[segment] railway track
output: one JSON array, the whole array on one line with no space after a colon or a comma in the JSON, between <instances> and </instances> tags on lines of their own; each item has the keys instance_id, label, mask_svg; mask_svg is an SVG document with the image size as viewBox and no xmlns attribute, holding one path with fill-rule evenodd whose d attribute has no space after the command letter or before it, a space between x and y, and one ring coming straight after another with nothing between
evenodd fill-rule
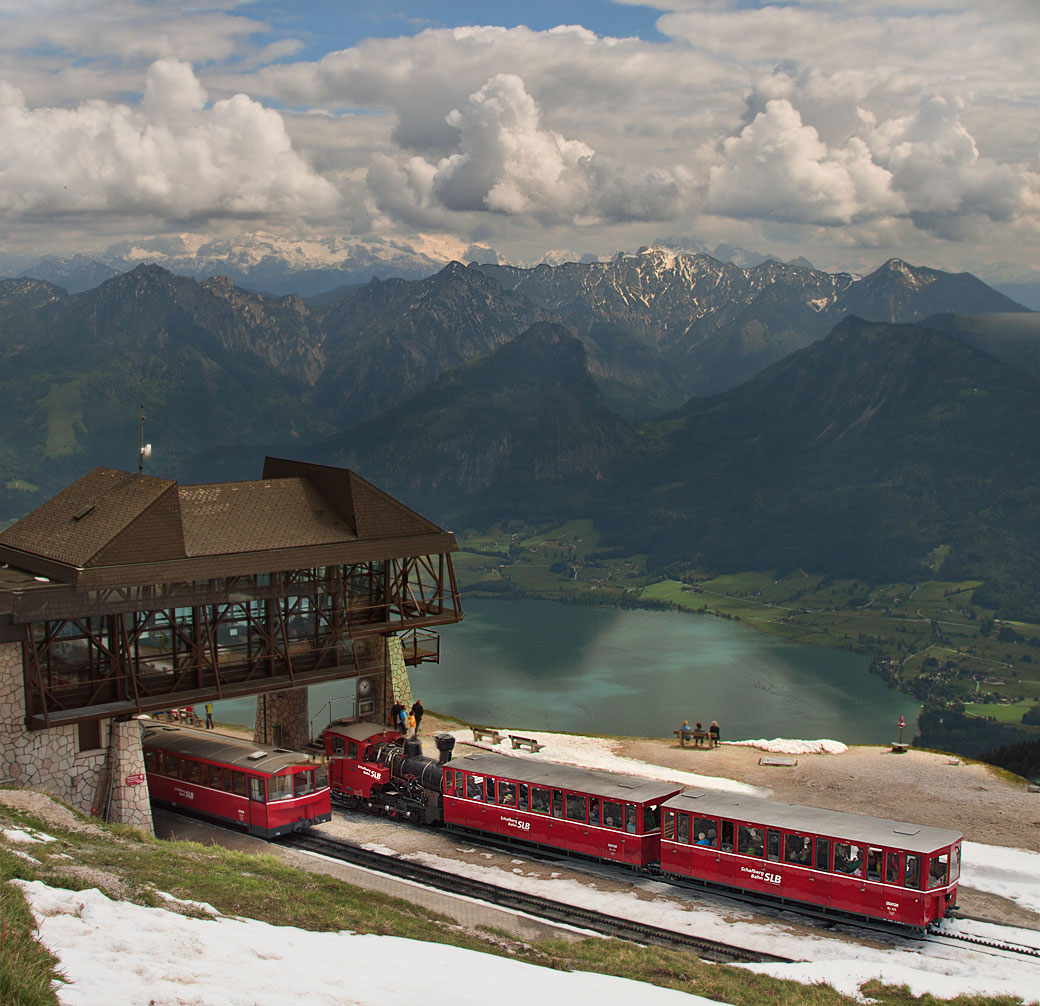
<instances>
[{"instance_id":1,"label":"railway track","mask_svg":"<svg viewBox=\"0 0 1040 1006\"><path fill-rule=\"evenodd\" d=\"M958 943L968 943L989 950L994 950L1026 957L1040 958L1040 948L991 939L970 934L931 930L926 938L927 942L944 944L949 940L951 944Z\"/></svg>"},{"instance_id":2,"label":"railway track","mask_svg":"<svg viewBox=\"0 0 1040 1006\"><path fill-rule=\"evenodd\" d=\"M721 963L790 962L794 959L756 951L665 929L460 876L447 871L367 850L349 843L309 834L298 834L281 838L280 845L311 852L398 878L413 881L439 890L472 898L500 907L522 912L541 919L582 928L604 935L641 943L691 950L703 959Z\"/></svg>"}]
</instances>

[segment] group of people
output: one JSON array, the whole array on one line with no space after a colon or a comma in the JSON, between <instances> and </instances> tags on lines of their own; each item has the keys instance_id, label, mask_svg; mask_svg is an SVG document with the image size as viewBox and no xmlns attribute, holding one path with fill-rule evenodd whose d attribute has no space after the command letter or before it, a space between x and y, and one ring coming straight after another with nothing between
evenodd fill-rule
<instances>
[{"instance_id":1,"label":"group of people","mask_svg":"<svg viewBox=\"0 0 1040 1006\"><path fill-rule=\"evenodd\" d=\"M695 727L691 727L688 720L683 720L680 729L681 739L684 743L689 740L698 736L703 736L704 732L703 725L699 722L696 723ZM718 746L720 742L720 730L718 722L713 720L708 729L708 738L710 747Z\"/></svg>"},{"instance_id":2,"label":"group of people","mask_svg":"<svg viewBox=\"0 0 1040 1006\"><path fill-rule=\"evenodd\" d=\"M416 699L410 710L401 703L396 703L392 706L390 714L390 725L399 731L407 737L417 737L424 712L423 706L420 699Z\"/></svg>"}]
</instances>

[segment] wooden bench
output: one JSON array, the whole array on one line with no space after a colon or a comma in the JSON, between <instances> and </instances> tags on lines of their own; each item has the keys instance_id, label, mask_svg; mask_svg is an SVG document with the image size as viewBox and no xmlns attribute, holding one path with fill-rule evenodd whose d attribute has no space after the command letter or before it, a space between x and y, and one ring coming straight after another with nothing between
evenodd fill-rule
<instances>
[{"instance_id":1,"label":"wooden bench","mask_svg":"<svg viewBox=\"0 0 1040 1006\"><path fill-rule=\"evenodd\" d=\"M524 748L534 753L542 749L545 746L532 738L523 737L515 735L509 735L513 750L514 749Z\"/></svg>"},{"instance_id":2,"label":"wooden bench","mask_svg":"<svg viewBox=\"0 0 1040 1006\"><path fill-rule=\"evenodd\" d=\"M498 744L502 739L502 734L497 730L492 728L476 727L472 727L473 740L476 741L484 739L488 739L493 744Z\"/></svg>"},{"instance_id":3,"label":"wooden bench","mask_svg":"<svg viewBox=\"0 0 1040 1006\"><path fill-rule=\"evenodd\" d=\"M688 740L692 740L695 747L711 747L711 735L709 731L698 731L694 730L684 731L680 729L676 729L672 732L679 738L681 747L685 747Z\"/></svg>"}]
</instances>

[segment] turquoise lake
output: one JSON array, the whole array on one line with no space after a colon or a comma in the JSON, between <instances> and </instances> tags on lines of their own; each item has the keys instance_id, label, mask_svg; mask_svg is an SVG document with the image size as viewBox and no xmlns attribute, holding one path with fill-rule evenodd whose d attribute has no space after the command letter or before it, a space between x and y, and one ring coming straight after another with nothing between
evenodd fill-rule
<instances>
[{"instance_id":1,"label":"turquoise lake","mask_svg":"<svg viewBox=\"0 0 1040 1006\"><path fill-rule=\"evenodd\" d=\"M723 739L773 738L836 739L850 744L887 743L897 738L899 716L905 717L910 737L920 706L915 700L890 689L867 673L868 657L837 650L796 645L728 620L686 613L588 607L533 600L507 601L471 600L464 603L465 621L441 628L441 662L410 669L413 695L422 699L426 707L476 723L521 729L668 737L682 720L720 723ZM349 715L354 701L351 681L312 687L309 700L313 727L319 729L330 716ZM252 724L255 699L215 703L216 719Z\"/></svg>"}]
</instances>

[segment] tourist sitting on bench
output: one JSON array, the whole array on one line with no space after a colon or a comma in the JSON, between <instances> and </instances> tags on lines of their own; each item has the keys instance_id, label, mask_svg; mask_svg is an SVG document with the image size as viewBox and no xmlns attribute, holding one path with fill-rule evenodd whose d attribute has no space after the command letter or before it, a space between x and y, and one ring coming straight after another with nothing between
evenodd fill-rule
<instances>
[{"instance_id":1,"label":"tourist sitting on bench","mask_svg":"<svg viewBox=\"0 0 1040 1006\"><path fill-rule=\"evenodd\" d=\"M679 734L681 745L685 746L685 743L691 740L693 735L693 730L687 720L683 720L679 730Z\"/></svg>"}]
</instances>

